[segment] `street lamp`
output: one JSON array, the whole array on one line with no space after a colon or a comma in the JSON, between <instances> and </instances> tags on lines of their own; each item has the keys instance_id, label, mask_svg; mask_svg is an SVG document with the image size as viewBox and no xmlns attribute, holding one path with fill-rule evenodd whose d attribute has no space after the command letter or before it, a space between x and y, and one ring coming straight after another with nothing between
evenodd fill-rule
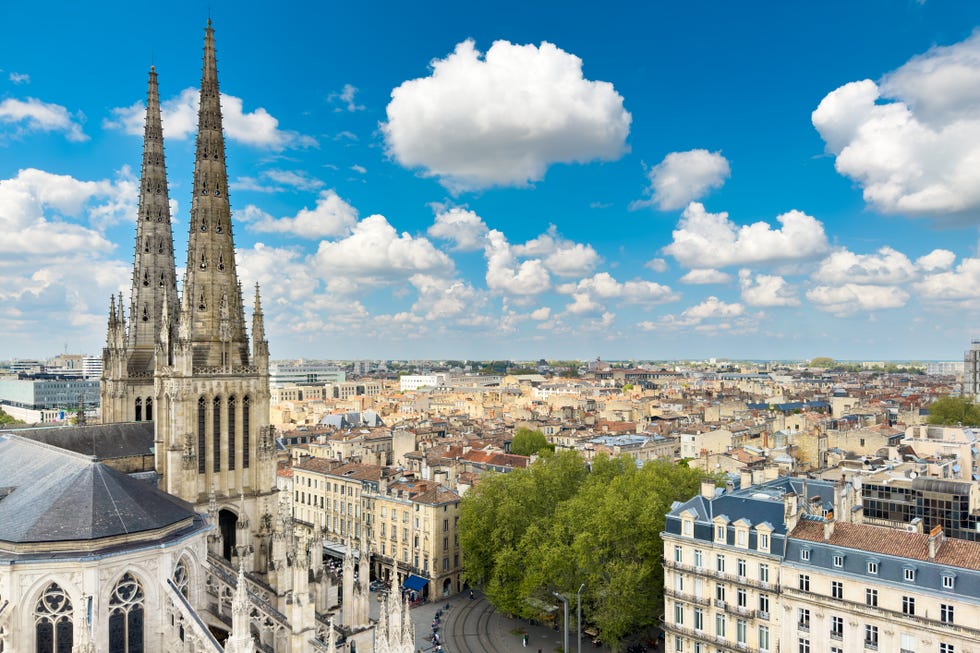
<instances>
[{"instance_id":1,"label":"street lamp","mask_svg":"<svg viewBox=\"0 0 980 653\"><path fill-rule=\"evenodd\" d=\"M582 633L581 610L581 594L586 584L582 583L577 593L577 597L576 601L577 605L577 653L582 653Z\"/></svg>"},{"instance_id":2,"label":"street lamp","mask_svg":"<svg viewBox=\"0 0 980 653\"><path fill-rule=\"evenodd\" d=\"M564 606L564 630L563 653L569 653L569 628L568 626L569 610L568 600L562 595L556 592L552 592L553 595L561 600Z\"/></svg>"}]
</instances>

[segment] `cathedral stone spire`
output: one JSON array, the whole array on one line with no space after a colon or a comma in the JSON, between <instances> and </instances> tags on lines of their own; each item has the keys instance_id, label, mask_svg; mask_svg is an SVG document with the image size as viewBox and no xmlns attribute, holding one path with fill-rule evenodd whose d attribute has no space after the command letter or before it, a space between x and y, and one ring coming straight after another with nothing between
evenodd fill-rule
<instances>
[{"instance_id":1,"label":"cathedral stone spire","mask_svg":"<svg viewBox=\"0 0 980 653\"><path fill-rule=\"evenodd\" d=\"M171 326L163 324L163 310L165 303L176 307L177 297L172 231L157 75L155 68L151 66L148 88L139 204L136 237L128 339L128 368L131 374L153 371L153 350L162 330Z\"/></svg>"},{"instance_id":2,"label":"cathedral stone spire","mask_svg":"<svg viewBox=\"0 0 980 653\"><path fill-rule=\"evenodd\" d=\"M242 301L236 269L230 212L220 100L213 30L209 21L206 29L200 99L186 271L183 292L188 299L190 340L194 351L194 366L225 367L248 365L249 356Z\"/></svg>"}]
</instances>

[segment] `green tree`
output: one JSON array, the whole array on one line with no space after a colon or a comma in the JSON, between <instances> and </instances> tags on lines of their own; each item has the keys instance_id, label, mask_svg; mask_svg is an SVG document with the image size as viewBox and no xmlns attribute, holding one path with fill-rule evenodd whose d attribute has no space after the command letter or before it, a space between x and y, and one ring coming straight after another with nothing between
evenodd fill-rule
<instances>
[{"instance_id":1,"label":"green tree","mask_svg":"<svg viewBox=\"0 0 980 653\"><path fill-rule=\"evenodd\" d=\"M980 426L980 407L965 397L957 397L947 396L939 399L928 407L929 414L928 423L942 425Z\"/></svg>"},{"instance_id":2,"label":"green tree","mask_svg":"<svg viewBox=\"0 0 980 653\"><path fill-rule=\"evenodd\" d=\"M836 363L834 359L829 357L816 357L811 360L808 365L809 367L820 368L831 368L835 367Z\"/></svg>"},{"instance_id":3,"label":"green tree","mask_svg":"<svg viewBox=\"0 0 980 653\"><path fill-rule=\"evenodd\" d=\"M573 598L582 582L586 586L582 596L583 619L601 629L603 639L616 648L626 635L653 626L657 616L662 613L663 574L660 562L663 546L659 536L672 502L696 495L702 474L696 470L664 461L647 463L640 469L627 455L615 458L597 457L586 475L581 459L572 451L543 457L526 471L488 477L463 498L459 528L467 581L483 585L487 597L498 610L533 618L537 610L528 599L553 603L552 590Z\"/></svg>"},{"instance_id":4,"label":"green tree","mask_svg":"<svg viewBox=\"0 0 980 653\"><path fill-rule=\"evenodd\" d=\"M522 427L517 430L511 443L510 452L519 455L528 456L536 454L544 450L554 451L554 446L549 444L544 434L538 430L532 430Z\"/></svg>"},{"instance_id":5,"label":"green tree","mask_svg":"<svg viewBox=\"0 0 980 653\"><path fill-rule=\"evenodd\" d=\"M23 422L14 418L0 409L0 426L20 424L23 424Z\"/></svg>"}]
</instances>

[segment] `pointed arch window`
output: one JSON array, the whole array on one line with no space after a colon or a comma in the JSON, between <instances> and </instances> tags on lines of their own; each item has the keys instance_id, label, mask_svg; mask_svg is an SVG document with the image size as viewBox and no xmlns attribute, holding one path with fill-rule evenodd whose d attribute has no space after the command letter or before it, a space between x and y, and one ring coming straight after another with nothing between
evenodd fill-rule
<instances>
[{"instance_id":1,"label":"pointed arch window","mask_svg":"<svg viewBox=\"0 0 980 653\"><path fill-rule=\"evenodd\" d=\"M208 227L207 228L207 223L205 219L202 218L201 222L201 226L200 228L201 232L206 232Z\"/></svg>"},{"instance_id":2,"label":"pointed arch window","mask_svg":"<svg viewBox=\"0 0 980 653\"><path fill-rule=\"evenodd\" d=\"M205 397L201 396L198 402L198 473L202 475L205 471L206 450L205 446L206 442L206 402Z\"/></svg>"},{"instance_id":3,"label":"pointed arch window","mask_svg":"<svg viewBox=\"0 0 980 653\"><path fill-rule=\"evenodd\" d=\"M39 598L34 611L36 653L71 653L73 645L72 603L66 592L56 583L51 583Z\"/></svg>"},{"instance_id":4,"label":"pointed arch window","mask_svg":"<svg viewBox=\"0 0 980 653\"><path fill-rule=\"evenodd\" d=\"M200 296L199 309L202 310L206 310L205 296L203 292L202 292Z\"/></svg>"},{"instance_id":5,"label":"pointed arch window","mask_svg":"<svg viewBox=\"0 0 980 653\"><path fill-rule=\"evenodd\" d=\"M175 566L172 579L177 589L185 598L189 598L189 579L188 566L185 562L184 558L180 558Z\"/></svg>"},{"instance_id":6,"label":"pointed arch window","mask_svg":"<svg viewBox=\"0 0 980 653\"><path fill-rule=\"evenodd\" d=\"M144 269L143 278L143 282L142 282L144 287L148 287L149 286L149 282L148 271Z\"/></svg>"},{"instance_id":7,"label":"pointed arch window","mask_svg":"<svg viewBox=\"0 0 980 653\"><path fill-rule=\"evenodd\" d=\"M213 472L219 472L221 468L221 397L217 396L213 398L212 409L213 443Z\"/></svg>"},{"instance_id":8,"label":"pointed arch window","mask_svg":"<svg viewBox=\"0 0 980 653\"><path fill-rule=\"evenodd\" d=\"M142 421L142 398L135 398L135 421Z\"/></svg>"},{"instance_id":9,"label":"pointed arch window","mask_svg":"<svg viewBox=\"0 0 980 653\"><path fill-rule=\"evenodd\" d=\"M200 263L199 265L201 270L203 270L207 269L207 264L206 255L202 252L200 259Z\"/></svg>"},{"instance_id":10,"label":"pointed arch window","mask_svg":"<svg viewBox=\"0 0 980 653\"><path fill-rule=\"evenodd\" d=\"M162 238L161 238L158 244L158 251L159 255L164 253L164 242Z\"/></svg>"},{"instance_id":11,"label":"pointed arch window","mask_svg":"<svg viewBox=\"0 0 980 653\"><path fill-rule=\"evenodd\" d=\"M242 441L243 469L248 469L250 461L250 397L246 394L242 399Z\"/></svg>"},{"instance_id":12,"label":"pointed arch window","mask_svg":"<svg viewBox=\"0 0 980 653\"><path fill-rule=\"evenodd\" d=\"M159 287L161 287L161 288L165 286L165 276L162 272L160 275L159 282Z\"/></svg>"},{"instance_id":13,"label":"pointed arch window","mask_svg":"<svg viewBox=\"0 0 980 653\"><path fill-rule=\"evenodd\" d=\"M150 238L148 237L144 239L144 251L145 253L149 253L150 249ZM150 220L149 216L147 219Z\"/></svg>"},{"instance_id":14,"label":"pointed arch window","mask_svg":"<svg viewBox=\"0 0 980 653\"><path fill-rule=\"evenodd\" d=\"M228 460L228 470L235 470L236 458L235 442L236 438L236 397L233 395L228 398L227 408L228 412L227 422L228 422L227 438Z\"/></svg>"},{"instance_id":15,"label":"pointed arch window","mask_svg":"<svg viewBox=\"0 0 980 653\"><path fill-rule=\"evenodd\" d=\"M144 594L141 585L130 573L126 573L119 581L113 590L109 603L110 612L109 617L109 653L144 653L144 630L143 626L144 606Z\"/></svg>"},{"instance_id":16,"label":"pointed arch window","mask_svg":"<svg viewBox=\"0 0 980 653\"><path fill-rule=\"evenodd\" d=\"M203 183L202 184L201 195L207 195L208 193L207 184L206 180L201 182Z\"/></svg>"},{"instance_id":17,"label":"pointed arch window","mask_svg":"<svg viewBox=\"0 0 980 653\"><path fill-rule=\"evenodd\" d=\"M225 268L223 260L223 255L219 254L218 265L218 269L222 272Z\"/></svg>"},{"instance_id":18,"label":"pointed arch window","mask_svg":"<svg viewBox=\"0 0 980 653\"><path fill-rule=\"evenodd\" d=\"M153 421L153 400L151 396L146 399L146 421Z\"/></svg>"},{"instance_id":19,"label":"pointed arch window","mask_svg":"<svg viewBox=\"0 0 980 653\"><path fill-rule=\"evenodd\" d=\"M142 316L141 318L143 322L147 322L149 320L148 309L146 305L144 303L142 311Z\"/></svg>"},{"instance_id":20,"label":"pointed arch window","mask_svg":"<svg viewBox=\"0 0 980 653\"><path fill-rule=\"evenodd\" d=\"M216 221L215 229L215 233L222 233L222 227L220 219L217 223Z\"/></svg>"}]
</instances>

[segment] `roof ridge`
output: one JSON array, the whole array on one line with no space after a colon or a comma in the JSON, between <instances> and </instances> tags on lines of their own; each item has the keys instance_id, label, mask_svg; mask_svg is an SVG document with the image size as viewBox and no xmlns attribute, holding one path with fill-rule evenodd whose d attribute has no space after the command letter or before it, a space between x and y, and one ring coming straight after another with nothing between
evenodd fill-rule
<instances>
[{"instance_id":1,"label":"roof ridge","mask_svg":"<svg viewBox=\"0 0 980 653\"><path fill-rule=\"evenodd\" d=\"M27 438L7 432L0 432L0 438L7 438L34 446L41 447L60 454L78 459L78 460L93 463L99 462L94 455L84 454L59 447L55 445L40 441Z\"/></svg>"}]
</instances>

